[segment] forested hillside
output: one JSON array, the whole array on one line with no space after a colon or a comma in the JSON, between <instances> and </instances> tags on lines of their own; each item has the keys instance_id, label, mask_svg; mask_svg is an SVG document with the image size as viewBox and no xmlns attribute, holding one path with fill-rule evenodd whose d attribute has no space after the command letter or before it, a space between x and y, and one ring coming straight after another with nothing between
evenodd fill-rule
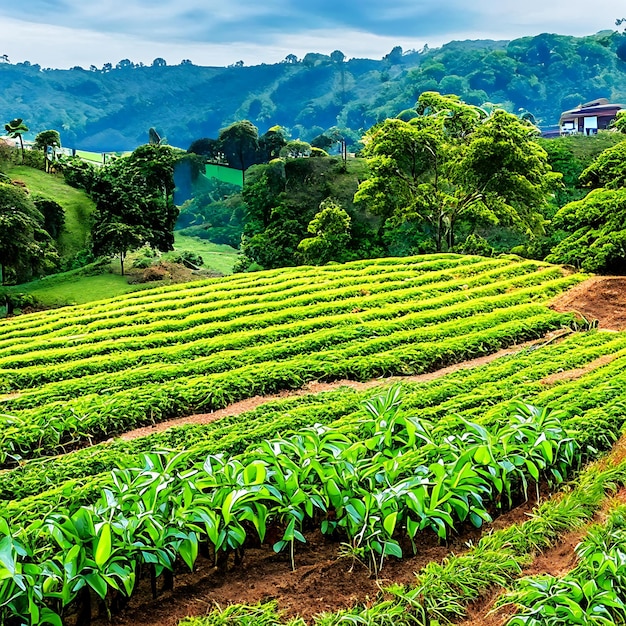
<instances>
[{"instance_id":1,"label":"forested hillside","mask_svg":"<svg viewBox=\"0 0 626 626\"><path fill-rule=\"evenodd\" d=\"M438 49L404 52L398 46L381 60L346 59L339 50L330 55L309 53L301 60L290 54L283 63L248 67L239 65L225 68L196 66L188 61L169 67L163 59L156 59L152 66L138 66L128 59L99 68L62 70L47 69L26 63L0 64L0 79L4 87L0 96L0 107L6 119L21 117L33 128L58 128L64 145L99 151L132 149L146 141L148 129L154 126L171 144L186 148L195 138L216 136L221 128L236 120L249 119L263 132L277 124L290 129L291 135L309 141L331 127L337 127L354 143L373 124L412 106L421 92L431 90L458 95L471 104L495 103L511 111L529 110L541 125L557 124L560 111L600 96L616 101L626 101L626 35L607 31L583 38L547 34L510 41L478 41L452 42Z\"/></svg>"}]
</instances>

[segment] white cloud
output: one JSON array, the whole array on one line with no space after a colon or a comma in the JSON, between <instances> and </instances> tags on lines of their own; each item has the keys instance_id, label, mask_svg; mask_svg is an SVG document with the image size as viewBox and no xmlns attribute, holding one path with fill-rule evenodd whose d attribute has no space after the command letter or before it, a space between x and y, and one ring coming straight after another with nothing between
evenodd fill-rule
<instances>
[{"instance_id":1,"label":"white cloud","mask_svg":"<svg viewBox=\"0 0 626 626\"><path fill-rule=\"evenodd\" d=\"M9 15L9 9L0 6L0 54L7 54L13 63L27 59L44 67L99 66L125 58L146 63L160 56L173 65L185 57L200 65L226 65L241 59L247 64L277 62L291 53L301 56L310 51L327 53L338 48L348 56L379 58L398 44L406 49L440 45L450 40L480 38L507 39L544 32L583 35L614 27L614 20L626 13L626 9L614 0L596 0L590 12L588 3L578 0L547 2L543 0L511 1L474 0L471 4L457 0L388 0L384 5L378 0L317 0L306 5L299 0L104 0L96 3L85 0L23 0L21 15L30 17L17 19Z\"/></svg>"}]
</instances>

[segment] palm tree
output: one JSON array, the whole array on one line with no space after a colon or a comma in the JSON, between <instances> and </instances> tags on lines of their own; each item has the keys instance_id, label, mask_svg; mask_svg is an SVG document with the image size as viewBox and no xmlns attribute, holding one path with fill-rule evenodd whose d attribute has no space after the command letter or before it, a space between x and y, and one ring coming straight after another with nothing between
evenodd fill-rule
<instances>
[{"instance_id":1,"label":"palm tree","mask_svg":"<svg viewBox=\"0 0 626 626\"><path fill-rule=\"evenodd\" d=\"M18 137L20 144L21 148L21 152L22 162L24 161L24 148L23 143L22 134L29 131L29 129L23 122L22 118L17 118L5 125L5 130L8 136L14 139Z\"/></svg>"}]
</instances>

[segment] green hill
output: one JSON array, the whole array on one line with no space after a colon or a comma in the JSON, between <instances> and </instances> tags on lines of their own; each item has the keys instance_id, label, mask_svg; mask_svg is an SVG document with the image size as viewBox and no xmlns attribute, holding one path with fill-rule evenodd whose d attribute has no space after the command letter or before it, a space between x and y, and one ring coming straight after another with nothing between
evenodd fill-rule
<instances>
[{"instance_id":1,"label":"green hill","mask_svg":"<svg viewBox=\"0 0 626 626\"><path fill-rule=\"evenodd\" d=\"M145 67L123 64L118 67L62 70L45 69L25 63L0 65L0 81L9 87L0 93L0 105L7 119L22 117L34 133L50 128L60 129L64 145L97 152L133 149L147 141L149 128L154 126L173 145L187 148L194 139L217 136L219 130L235 120L249 119L264 132L276 123L290 129L293 136L309 141L330 127L339 127L353 143L363 130L414 105L419 93L429 90L457 94L470 104L498 103L515 112L523 108L533 113L541 125L555 125L562 111L601 96L617 102L626 101L626 35L607 31L583 38L548 34L507 41L455 41L436 49L403 52L398 47L382 59L351 59L341 63L324 54L309 54L299 61L247 67L200 67L188 63L175 66Z\"/></svg>"},{"instance_id":2,"label":"green hill","mask_svg":"<svg viewBox=\"0 0 626 626\"><path fill-rule=\"evenodd\" d=\"M62 176L48 174L40 170L24 166L12 166L9 172L11 178L25 183L31 193L53 200L63 207L65 214L65 225L58 242L60 256L66 260L85 248L91 226L90 217L95 208L95 204L83 190L77 189L66 184Z\"/></svg>"}]
</instances>

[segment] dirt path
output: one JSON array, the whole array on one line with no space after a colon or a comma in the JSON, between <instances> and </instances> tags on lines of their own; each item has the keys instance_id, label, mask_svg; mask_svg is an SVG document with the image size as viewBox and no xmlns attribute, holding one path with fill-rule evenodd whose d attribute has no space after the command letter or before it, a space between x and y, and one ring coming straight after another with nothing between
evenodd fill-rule
<instances>
[{"instance_id":1,"label":"dirt path","mask_svg":"<svg viewBox=\"0 0 626 626\"><path fill-rule=\"evenodd\" d=\"M309 383L300 389L281 392L277 394L262 396L255 396L232 404L227 407L210 413L198 414L174 419L129 431L118 437L123 440L130 440L166 430L173 427L188 424L207 424L225 417L235 416L277 399L289 397L293 397L330 391L342 387L348 387L359 390L364 390L381 385L391 384L395 382L425 382L437 379L452 372L481 366L501 357L515 354L529 347L543 345L559 340L573 332L567 328L549 334L542 338L513 346L489 355L483 356L431 372L412 376L397 376L373 379L365 382L359 382L345 379L328 383L316 382Z\"/></svg>"}]
</instances>

